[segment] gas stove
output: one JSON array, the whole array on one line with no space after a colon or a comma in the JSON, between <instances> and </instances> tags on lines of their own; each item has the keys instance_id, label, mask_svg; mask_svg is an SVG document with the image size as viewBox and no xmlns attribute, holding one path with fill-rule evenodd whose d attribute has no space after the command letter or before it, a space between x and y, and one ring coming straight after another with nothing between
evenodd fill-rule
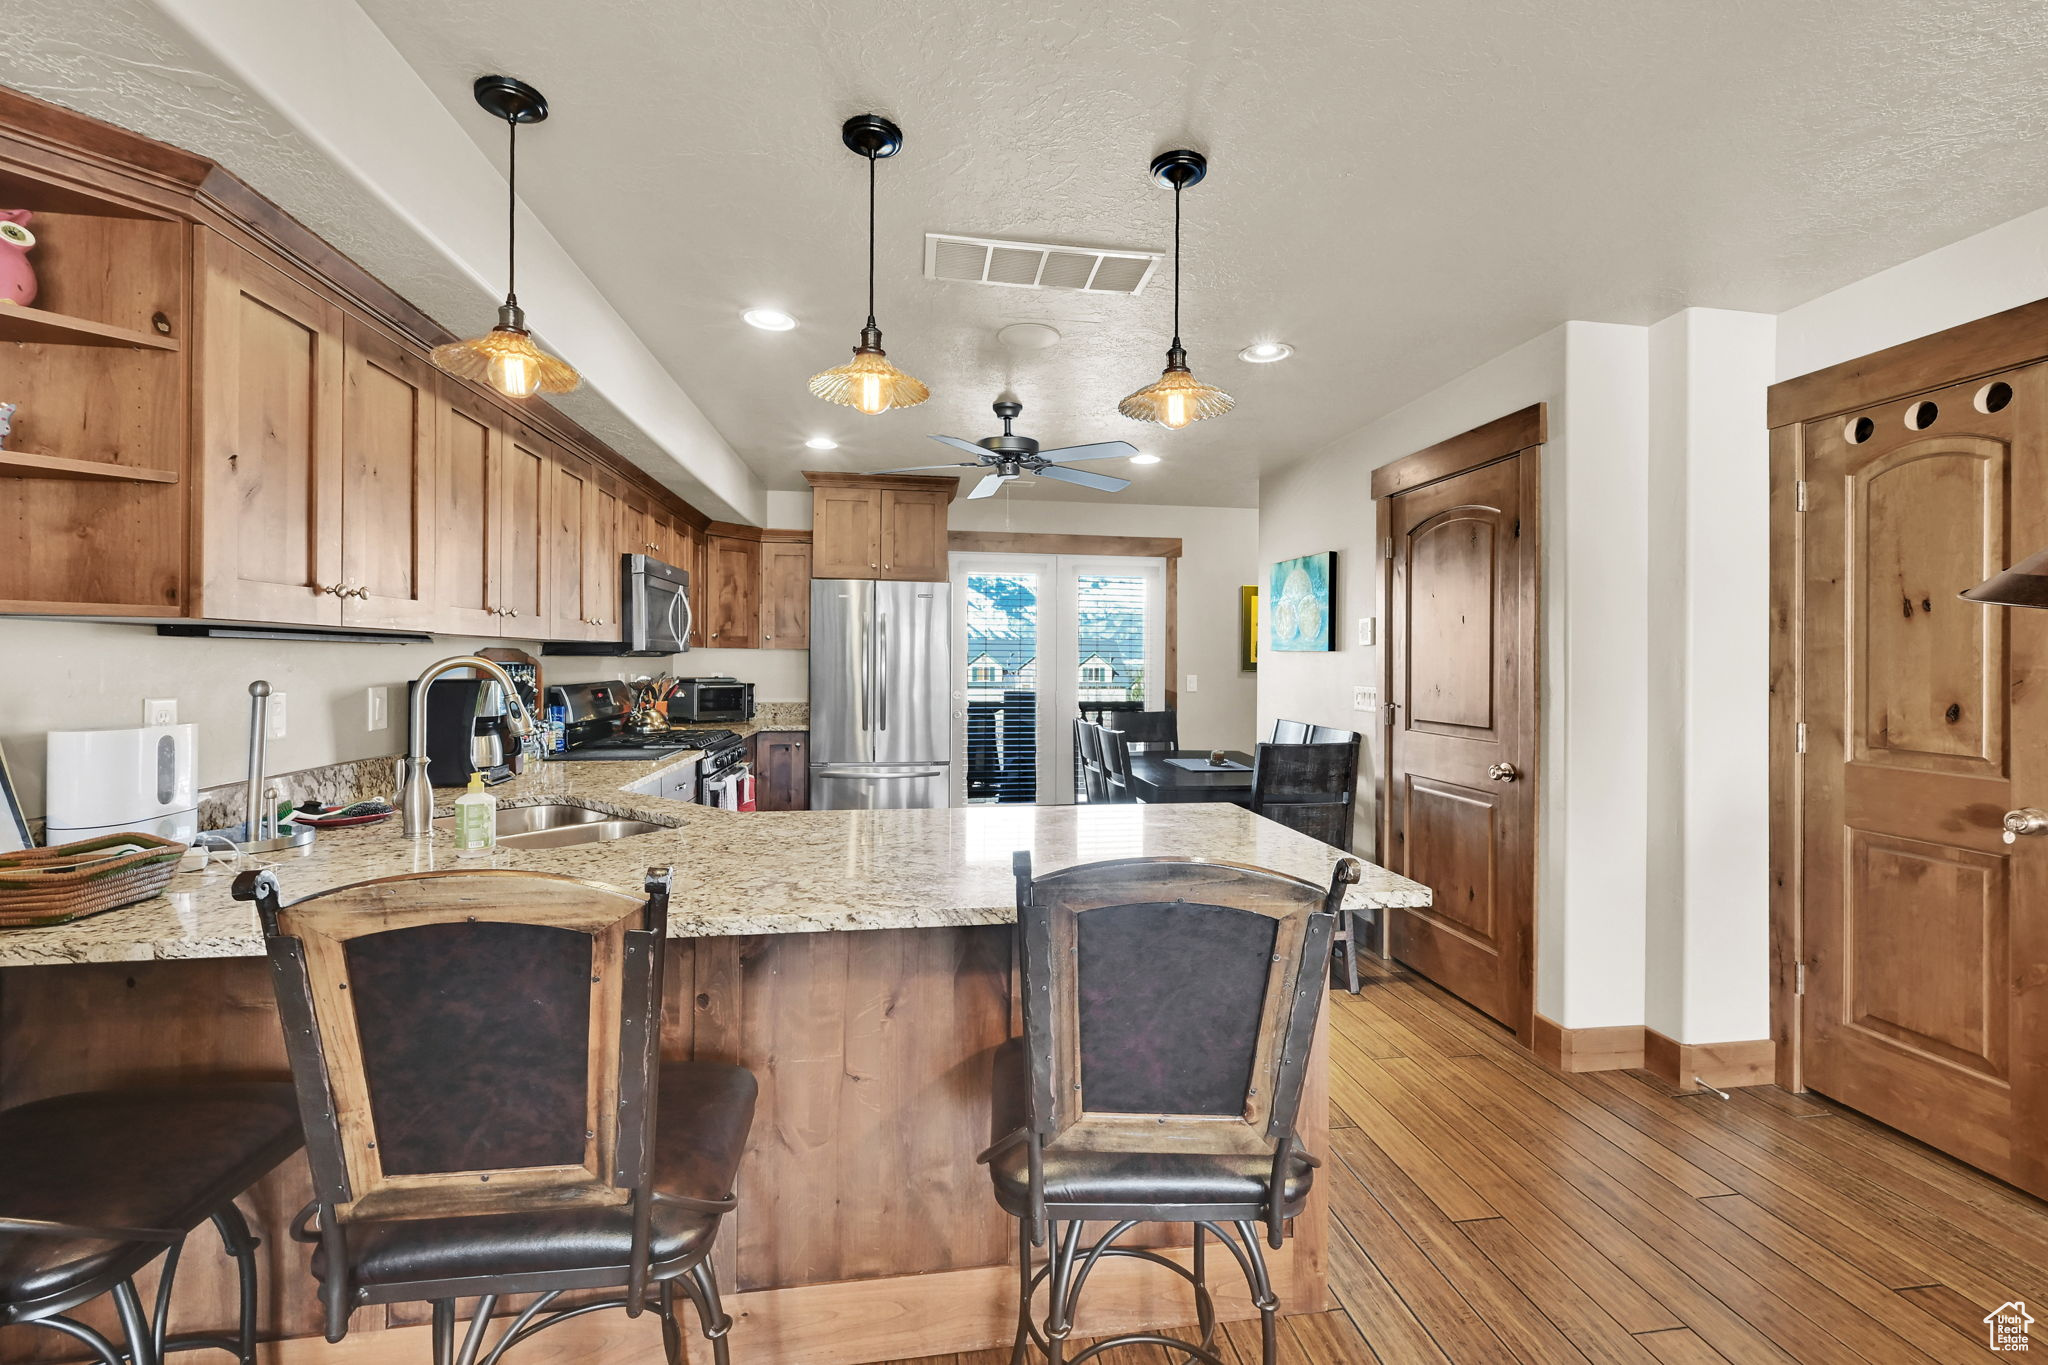
<instances>
[{"instance_id":1,"label":"gas stove","mask_svg":"<svg viewBox=\"0 0 2048 1365\"><path fill-rule=\"evenodd\" d=\"M582 761L645 761L656 760L689 750L702 750L712 755L723 755L726 751L744 748L745 741L730 730L671 730L658 737L637 738L620 735L595 737L573 745L561 753L547 755L548 759Z\"/></svg>"}]
</instances>

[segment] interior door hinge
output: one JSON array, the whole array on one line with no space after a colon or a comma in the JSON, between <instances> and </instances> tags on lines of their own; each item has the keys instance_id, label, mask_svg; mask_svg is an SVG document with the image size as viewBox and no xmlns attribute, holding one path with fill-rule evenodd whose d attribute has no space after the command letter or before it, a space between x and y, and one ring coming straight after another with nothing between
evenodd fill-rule
<instances>
[{"instance_id":1,"label":"interior door hinge","mask_svg":"<svg viewBox=\"0 0 2048 1365\"><path fill-rule=\"evenodd\" d=\"M1383 559L1390 560L1394 559L1393 540L1391 536L1381 538L1381 554Z\"/></svg>"},{"instance_id":2,"label":"interior door hinge","mask_svg":"<svg viewBox=\"0 0 2048 1365\"><path fill-rule=\"evenodd\" d=\"M1795 963L1794 984L1794 990L1795 996L1804 996L1806 989L1806 967L1803 962Z\"/></svg>"},{"instance_id":3,"label":"interior door hinge","mask_svg":"<svg viewBox=\"0 0 2048 1365\"><path fill-rule=\"evenodd\" d=\"M1795 724L1795 753L1800 754L1806 754L1808 744L1808 727L1806 722L1802 721Z\"/></svg>"},{"instance_id":4,"label":"interior door hinge","mask_svg":"<svg viewBox=\"0 0 2048 1365\"><path fill-rule=\"evenodd\" d=\"M1795 505L1798 512L1806 512L1809 508L1808 485L1807 480L1797 480L1795 486Z\"/></svg>"}]
</instances>

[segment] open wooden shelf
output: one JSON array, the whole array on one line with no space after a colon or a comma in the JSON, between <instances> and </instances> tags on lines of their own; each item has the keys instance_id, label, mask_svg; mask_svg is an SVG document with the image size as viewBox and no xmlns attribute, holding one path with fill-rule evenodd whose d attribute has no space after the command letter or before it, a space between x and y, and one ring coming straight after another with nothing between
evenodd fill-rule
<instances>
[{"instance_id":1,"label":"open wooden shelf","mask_svg":"<svg viewBox=\"0 0 2048 1365\"><path fill-rule=\"evenodd\" d=\"M0 342L19 342L176 351L182 347L178 338L139 331L26 306L0 304Z\"/></svg>"},{"instance_id":2,"label":"open wooden shelf","mask_svg":"<svg viewBox=\"0 0 2048 1365\"><path fill-rule=\"evenodd\" d=\"M175 470L122 465L0 449L0 477L11 477L109 482L129 482L173 484L179 481Z\"/></svg>"}]
</instances>

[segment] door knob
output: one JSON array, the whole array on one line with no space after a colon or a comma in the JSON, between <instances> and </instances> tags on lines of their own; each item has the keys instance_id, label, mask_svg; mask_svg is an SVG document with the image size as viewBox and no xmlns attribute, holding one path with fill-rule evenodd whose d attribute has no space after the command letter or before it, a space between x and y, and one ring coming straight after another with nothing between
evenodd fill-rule
<instances>
[{"instance_id":1,"label":"door knob","mask_svg":"<svg viewBox=\"0 0 2048 1365\"><path fill-rule=\"evenodd\" d=\"M2021 836L2035 837L2048 833L2048 813L2035 808L2020 808L2006 813L2003 818L2003 841L2008 844L2014 843Z\"/></svg>"},{"instance_id":2,"label":"door knob","mask_svg":"<svg viewBox=\"0 0 2048 1365\"><path fill-rule=\"evenodd\" d=\"M1511 782L1516 780L1519 774L1513 764L1508 762L1502 762L1491 765L1488 770L1489 779L1500 782Z\"/></svg>"}]
</instances>

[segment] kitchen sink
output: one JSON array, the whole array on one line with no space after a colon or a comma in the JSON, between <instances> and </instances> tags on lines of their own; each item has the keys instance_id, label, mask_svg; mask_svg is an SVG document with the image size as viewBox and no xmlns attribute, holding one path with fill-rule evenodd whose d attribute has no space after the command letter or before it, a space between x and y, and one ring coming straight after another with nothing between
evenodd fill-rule
<instances>
[{"instance_id":1,"label":"kitchen sink","mask_svg":"<svg viewBox=\"0 0 2048 1365\"><path fill-rule=\"evenodd\" d=\"M664 824L615 815L565 803L501 808L495 813L499 845L517 848L550 848L611 841L673 828ZM436 829L452 829L453 817L444 817L434 821Z\"/></svg>"}]
</instances>

